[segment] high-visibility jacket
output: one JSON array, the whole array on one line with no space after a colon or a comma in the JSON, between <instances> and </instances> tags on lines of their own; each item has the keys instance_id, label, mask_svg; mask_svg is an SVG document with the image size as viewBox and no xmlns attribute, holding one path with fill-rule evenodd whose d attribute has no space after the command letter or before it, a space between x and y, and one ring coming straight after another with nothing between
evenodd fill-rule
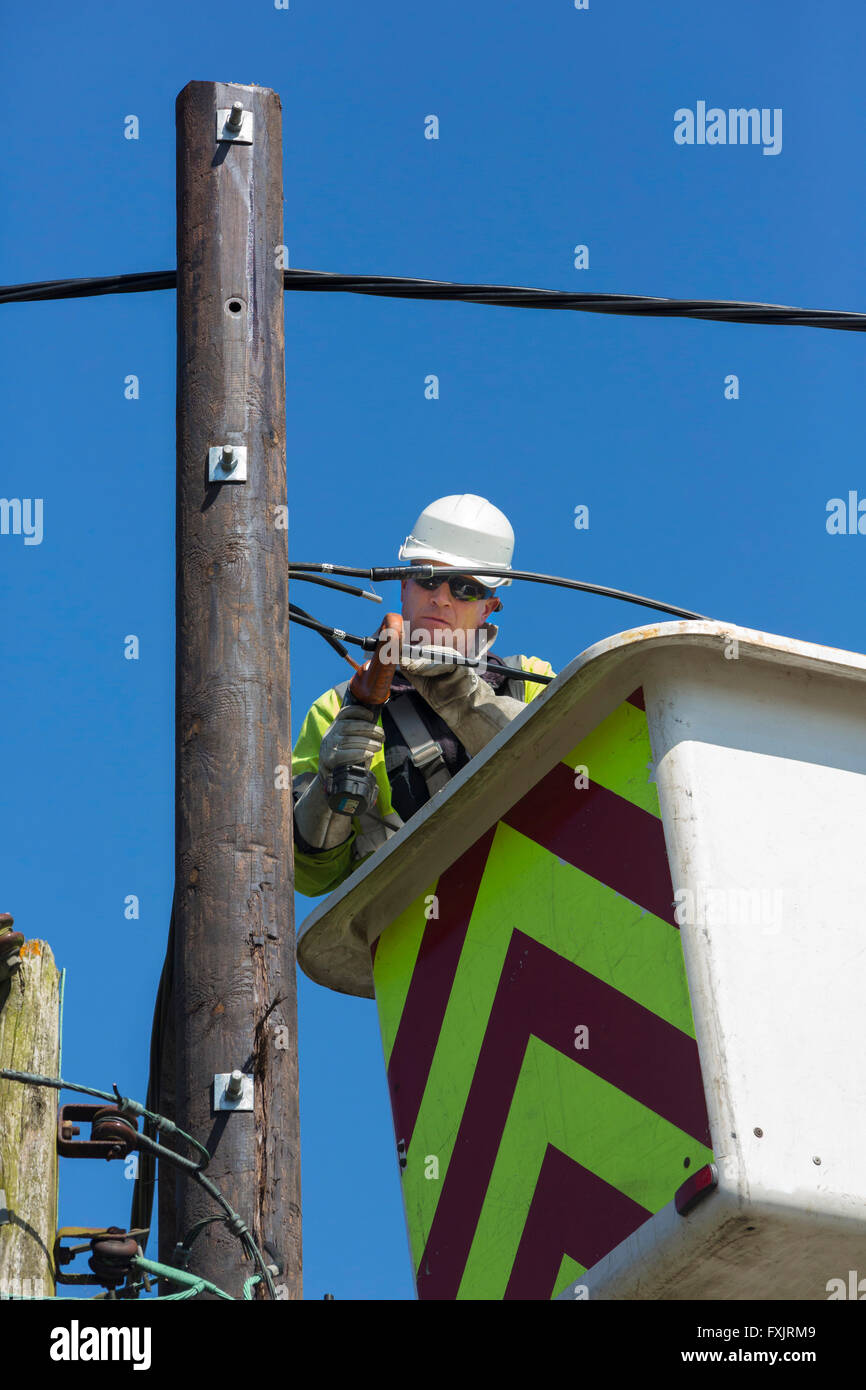
<instances>
[{"instance_id":1,"label":"high-visibility jacket","mask_svg":"<svg viewBox=\"0 0 866 1390\"><path fill-rule=\"evenodd\" d=\"M360 864L385 843L430 796L388 708L395 700L408 697L441 755L440 766L446 765L451 776L470 760L462 744L398 669L393 681L391 701L380 712L377 723L385 731L385 741L374 755L370 767L378 786L377 802L363 817L353 817L351 834L343 844L321 852L306 844L295 827L295 886L300 893L313 897L328 893L345 880ZM320 743L339 712L347 682L321 694L307 713L293 751L292 771L294 800L298 799L318 771ZM535 656L502 658L490 653L485 670L478 673L499 693L529 702L546 688L544 683L501 677L496 666L505 665L550 676L555 674L550 664Z\"/></svg>"}]
</instances>

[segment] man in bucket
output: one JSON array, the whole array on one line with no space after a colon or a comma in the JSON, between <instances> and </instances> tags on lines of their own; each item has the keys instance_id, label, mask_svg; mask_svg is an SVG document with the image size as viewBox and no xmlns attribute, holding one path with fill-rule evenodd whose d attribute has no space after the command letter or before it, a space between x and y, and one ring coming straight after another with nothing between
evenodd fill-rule
<instances>
[{"instance_id":1,"label":"man in bucket","mask_svg":"<svg viewBox=\"0 0 866 1390\"><path fill-rule=\"evenodd\" d=\"M529 679L531 673L554 675L551 665L536 657L491 655L499 629L487 617L503 607L495 591L512 583L509 578L484 575L484 564L511 569L515 533L504 514L484 498L465 493L438 499L423 510L397 557L418 564L465 567L467 573L445 579L402 579L402 614L405 640L415 645L439 646L484 659L478 668L421 658L402 659L393 677L389 702L377 710L342 704L347 682L324 693L305 718L292 756L296 888L310 897L325 894L339 885L546 687ZM375 804L361 816L342 815L329 808L325 782L337 767L365 765L376 779L378 794ZM503 674L502 666L518 667L527 673L525 680Z\"/></svg>"}]
</instances>

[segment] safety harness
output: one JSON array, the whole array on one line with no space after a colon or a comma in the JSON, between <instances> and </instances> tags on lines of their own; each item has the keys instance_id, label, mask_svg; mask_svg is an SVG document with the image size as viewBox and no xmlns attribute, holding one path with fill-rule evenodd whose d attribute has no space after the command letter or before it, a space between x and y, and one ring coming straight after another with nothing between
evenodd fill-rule
<instances>
[{"instance_id":1,"label":"safety harness","mask_svg":"<svg viewBox=\"0 0 866 1390\"><path fill-rule=\"evenodd\" d=\"M441 744L431 735L406 692L392 695L386 707L406 745L410 759L425 781L431 799L449 780L452 775L446 765ZM525 701L525 679L510 677L497 689L497 694L504 694L521 701ZM389 775L404 757L402 747L385 749L385 765ZM516 666L520 664L519 654L501 659L505 666ZM335 688L335 693L341 702L349 684L348 680Z\"/></svg>"}]
</instances>

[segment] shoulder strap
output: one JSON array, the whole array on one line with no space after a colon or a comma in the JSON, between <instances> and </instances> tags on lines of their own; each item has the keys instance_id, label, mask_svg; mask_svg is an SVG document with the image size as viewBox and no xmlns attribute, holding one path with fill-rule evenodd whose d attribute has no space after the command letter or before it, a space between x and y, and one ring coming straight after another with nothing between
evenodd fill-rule
<instances>
[{"instance_id":1,"label":"shoulder strap","mask_svg":"<svg viewBox=\"0 0 866 1390\"><path fill-rule=\"evenodd\" d=\"M451 775L445 763L439 743L432 738L410 700L404 695L395 695L388 701L387 708L408 748L410 759L425 779L431 799L449 780Z\"/></svg>"}]
</instances>

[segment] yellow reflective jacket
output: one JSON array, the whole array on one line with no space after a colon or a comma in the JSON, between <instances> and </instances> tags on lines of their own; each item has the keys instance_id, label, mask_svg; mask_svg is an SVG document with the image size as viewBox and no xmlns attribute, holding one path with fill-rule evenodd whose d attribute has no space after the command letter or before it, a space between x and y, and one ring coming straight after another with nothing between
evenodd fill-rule
<instances>
[{"instance_id":1,"label":"yellow reflective jacket","mask_svg":"<svg viewBox=\"0 0 866 1390\"><path fill-rule=\"evenodd\" d=\"M306 853L295 843L295 887L302 894L313 897L328 893L338 886L398 830L404 822L394 808L383 746L374 754L370 767L378 786L378 797L375 805L363 817L353 817L351 834L343 844L319 853ZM341 708L342 698L333 687L319 697L306 715L293 751L292 770L293 788L296 800L318 771L320 744ZM555 674L550 664L535 656L527 657L520 655L519 660L522 670L551 676ZM546 684L526 680L524 684L524 700L528 703L546 688ZM382 727L381 712L377 722Z\"/></svg>"}]
</instances>

